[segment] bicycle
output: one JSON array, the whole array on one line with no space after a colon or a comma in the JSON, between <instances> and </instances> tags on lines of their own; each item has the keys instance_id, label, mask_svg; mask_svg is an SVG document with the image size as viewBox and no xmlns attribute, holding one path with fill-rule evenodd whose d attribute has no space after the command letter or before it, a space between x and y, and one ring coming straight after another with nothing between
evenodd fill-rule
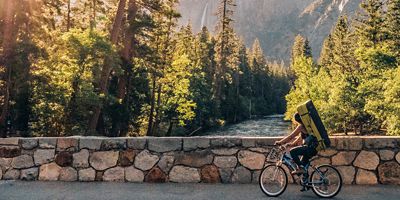
<instances>
[{"instance_id":1,"label":"bicycle","mask_svg":"<svg viewBox=\"0 0 400 200\"><path fill-rule=\"evenodd\" d=\"M270 197L276 197L282 194L286 190L288 183L288 174L282 166L286 166L289 170L293 180L296 184L298 181L293 177L292 172L296 169L296 165L286 150L286 146L280 146L280 147L272 149L267 158L267 161L273 163L266 165L260 174L259 180L259 184L263 193ZM310 161L305 167L306 173L298 175L300 179L300 185L303 186L302 191L306 191L311 188L316 195L322 198L331 198L337 195L340 191L343 183L342 178L338 170L333 166L326 164L320 165L316 167L312 166ZM312 171L310 176L309 170Z\"/></svg>"}]
</instances>

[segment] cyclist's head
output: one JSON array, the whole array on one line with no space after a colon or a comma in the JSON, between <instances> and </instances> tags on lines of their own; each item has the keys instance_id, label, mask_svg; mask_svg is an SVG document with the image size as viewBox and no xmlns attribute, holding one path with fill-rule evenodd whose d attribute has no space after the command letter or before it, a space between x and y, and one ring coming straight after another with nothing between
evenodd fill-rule
<instances>
[{"instance_id":1,"label":"cyclist's head","mask_svg":"<svg viewBox=\"0 0 400 200\"><path fill-rule=\"evenodd\" d=\"M297 112L296 112L293 117L294 120L298 123L302 125L303 125L303 123L301 119L300 114Z\"/></svg>"}]
</instances>

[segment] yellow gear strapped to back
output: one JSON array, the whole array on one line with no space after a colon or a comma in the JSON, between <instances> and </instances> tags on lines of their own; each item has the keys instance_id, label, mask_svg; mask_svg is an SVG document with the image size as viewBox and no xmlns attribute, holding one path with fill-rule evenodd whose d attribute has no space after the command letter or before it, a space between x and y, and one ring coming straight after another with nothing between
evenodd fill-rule
<instances>
[{"instance_id":1,"label":"yellow gear strapped to back","mask_svg":"<svg viewBox=\"0 0 400 200\"><path fill-rule=\"evenodd\" d=\"M308 101L302 104L297 107L297 111L299 114L301 118L307 132L312 135L316 137L318 141L318 145L316 149L319 151L320 150L327 149L325 148L330 147L330 143L331 143L327 132L317 111L312 101L313 100L308 100Z\"/></svg>"}]
</instances>

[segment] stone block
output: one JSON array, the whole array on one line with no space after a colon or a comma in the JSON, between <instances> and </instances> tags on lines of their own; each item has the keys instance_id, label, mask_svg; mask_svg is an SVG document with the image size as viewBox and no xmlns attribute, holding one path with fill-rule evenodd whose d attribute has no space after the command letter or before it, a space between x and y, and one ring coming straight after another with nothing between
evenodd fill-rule
<instances>
[{"instance_id":1,"label":"stone block","mask_svg":"<svg viewBox=\"0 0 400 200\"><path fill-rule=\"evenodd\" d=\"M59 166L63 167L67 167L72 165L73 161L73 157L71 152L65 151L61 151L63 152L59 152L56 156L55 161Z\"/></svg>"},{"instance_id":2,"label":"stone block","mask_svg":"<svg viewBox=\"0 0 400 200\"><path fill-rule=\"evenodd\" d=\"M339 166L335 167L337 168L342 177L344 185L345 184L352 184L354 180L355 174L355 168L352 166Z\"/></svg>"},{"instance_id":3,"label":"stone block","mask_svg":"<svg viewBox=\"0 0 400 200\"><path fill-rule=\"evenodd\" d=\"M222 148L220 149L214 149L210 150L215 154L218 155L222 155L226 156L230 155L234 155L240 150L236 148Z\"/></svg>"},{"instance_id":4,"label":"stone block","mask_svg":"<svg viewBox=\"0 0 400 200\"><path fill-rule=\"evenodd\" d=\"M395 158L398 163L400 164L400 152L398 152Z\"/></svg>"},{"instance_id":5,"label":"stone block","mask_svg":"<svg viewBox=\"0 0 400 200\"><path fill-rule=\"evenodd\" d=\"M40 166L39 179L41 181L57 181L59 177L61 169L62 168L55 163L50 163L48 164L47 164Z\"/></svg>"},{"instance_id":6,"label":"stone block","mask_svg":"<svg viewBox=\"0 0 400 200\"><path fill-rule=\"evenodd\" d=\"M190 137L186 138L183 138L183 150L186 151L209 148L210 146L210 138L202 137Z\"/></svg>"},{"instance_id":7,"label":"stone block","mask_svg":"<svg viewBox=\"0 0 400 200\"><path fill-rule=\"evenodd\" d=\"M164 155L163 155L157 165L158 165L158 166L163 172L168 174L170 170L173 166L174 164L175 158L174 156Z\"/></svg>"},{"instance_id":8,"label":"stone block","mask_svg":"<svg viewBox=\"0 0 400 200\"><path fill-rule=\"evenodd\" d=\"M182 138L148 138L148 150L161 153L171 151L178 151L182 150Z\"/></svg>"},{"instance_id":9,"label":"stone block","mask_svg":"<svg viewBox=\"0 0 400 200\"><path fill-rule=\"evenodd\" d=\"M230 183L233 181L231 180L232 174L234 169L232 168L220 168L219 171L221 179L221 182L224 183Z\"/></svg>"},{"instance_id":10,"label":"stone block","mask_svg":"<svg viewBox=\"0 0 400 200\"><path fill-rule=\"evenodd\" d=\"M148 150L143 150L137 155L135 159L134 164L135 167L144 171L150 170L150 169L154 167L155 164L159 161L159 157L156 155L151 154Z\"/></svg>"},{"instance_id":11,"label":"stone block","mask_svg":"<svg viewBox=\"0 0 400 200\"><path fill-rule=\"evenodd\" d=\"M19 139L21 138L16 137L12 137L10 138L0 138L0 145L11 145L18 146L19 143Z\"/></svg>"},{"instance_id":12,"label":"stone block","mask_svg":"<svg viewBox=\"0 0 400 200\"><path fill-rule=\"evenodd\" d=\"M203 167L202 166L200 173L201 171L201 179L203 183L219 183L220 181L220 177L219 172L217 167L213 165L207 165Z\"/></svg>"},{"instance_id":13,"label":"stone block","mask_svg":"<svg viewBox=\"0 0 400 200\"><path fill-rule=\"evenodd\" d=\"M21 155L21 149L17 146L1 146L0 149L0 158L11 158Z\"/></svg>"},{"instance_id":14,"label":"stone block","mask_svg":"<svg viewBox=\"0 0 400 200\"><path fill-rule=\"evenodd\" d=\"M363 147L363 139L359 137L352 137L344 136L342 137L338 137L332 138L332 144L333 142L332 148L339 150L352 150L350 151L357 150L361 150Z\"/></svg>"},{"instance_id":15,"label":"stone block","mask_svg":"<svg viewBox=\"0 0 400 200\"><path fill-rule=\"evenodd\" d=\"M378 171L379 179L382 184L391 184L400 185L400 166L397 162L393 161L389 161L391 162L386 162L380 165L379 164Z\"/></svg>"},{"instance_id":16,"label":"stone block","mask_svg":"<svg viewBox=\"0 0 400 200\"><path fill-rule=\"evenodd\" d=\"M214 163L217 167L222 168L235 168L237 164L237 158L234 156L216 156L214 159Z\"/></svg>"},{"instance_id":17,"label":"stone block","mask_svg":"<svg viewBox=\"0 0 400 200\"><path fill-rule=\"evenodd\" d=\"M233 171L232 178L232 182L235 183L251 183L252 176L251 172L247 169L241 166L239 167L238 167Z\"/></svg>"},{"instance_id":18,"label":"stone block","mask_svg":"<svg viewBox=\"0 0 400 200\"><path fill-rule=\"evenodd\" d=\"M228 148L233 147L238 147L242 145L242 141L241 138L225 137L215 137L210 139L211 146L212 148L219 147L224 147Z\"/></svg>"},{"instance_id":19,"label":"stone block","mask_svg":"<svg viewBox=\"0 0 400 200\"><path fill-rule=\"evenodd\" d=\"M361 185L365 185L378 184L378 181L375 173L373 172L361 169L359 169L357 173L356 180L356 184Z\"/></svg>"},{"instance_id":20,"label":"stone block","mask_svg":"<svg viewBox=\"0 0 400 200\"><path fill-rule=\"evenodd\" d=\"M248 147L246 148L251 147L256 147L256 141L259 139L251 137L250 137L248 138L242 138L242 146L244 147Z\"/></svg>"},{"instance_id":21,"label":"stone block","mask_svg":"<svg viewBox=\"0 0 400 200\"><path fill-rule=\"evenodd\" d=\"M89 168L85 169L79 170L79 181L93 181L95 180L96 172L95 170L91 168Z\"/></svg>"},{"instance_id":22,"label":"stone block","mask_svg":"<svg viewBox=\"0 0 400 200\"><path fill-rule=\"evenodd\" d=\"M93 153L90 157L90 164L94 169L99 170L105 170L109 168L113 167L117 165L119 154L117 151L101 151L99 152L93 152Z\"/></svg>"},{"instance_id":23,"label":"stone block","mask_svg":"<svg viewBox=\"0 0 400 200\"><path fill-rule=\"evenodd\" d=\"M114 150L112 149L121 150L126 149L127 145L126 142L126 138L106 138L108 139L103 139L101 146L101 150Z\"/></svg>"},{"instance_id":24,"label":"stone block","mask_svg":"<svg viewBox=\"0 0 400 200\"><path fill-rule=\"evenodd\" d=\"M256 140L256 146L259 147L270 147L275 146L275 142L279 140L279 138L273 137L262 137Z\"/></svg>"},{"instance_id":25,"label":"stone block","mask_svg":"<svg viewBox=\"0 0 400 200\"><path fill-rule=\"evenodd\" d=\"M61 181L77 181L78 177L78 173L77 172L74 168L70 167L63 167L62 169L61 167L59 179Z\"/></svg>"},{"instance_id":26,"label":"stone block","mask_svg":"<svg viewBox=\"0 0 400 200\"><path fill-rule=\"evenodd\" d=\"M393 159L395 154L392 150L380 150L379 153L380 157L382 161L388 161Z\"/></svg>"},{"instance_id":27,"label":"stone block","mask_svg":"<svg viewBox=\"0 0 400 200\"><path fill-rule=\"evenodd\" d=\"M39 147L41 148L48 149L55 148L57 143L57 138L43 137L45 138L39 138Z\"/></svg>"},{"instance_id":28,"label":"stone block","mask_svg":"<svg viewBox=\"0 0 400 200\"><path fill-rule=\"evenodd\" d=\"M261 153L267 155L270 151L270 149L269 148L265 148L258 147L254 148L249 148L248 150L255 152Z\"/></svg>"},{"instance_id":29,"label":"stone block","mask_svg":"<svg viewBox=\"0 0 400 200\"><path fill-rule=\"evenodd\" d=\"M8 172L7 170L3 176L3 180L18 180L20 177L20 170L14 169L9 169Z\"/></svg>"},{"instance_id":30,"label":"stone block","mask_svg":"<svg viewBox=\"0 0 400 200\"><path fill-rule=\"evenodd\" d=\"M34 138L21 138L20 141L19 141L22 148L27 150L31 150L37 147L38 147L38 139Z\"/></svg>"},{"instance_id":31,"label":"stone block","mask_svg":"<svg viewBox=\"0 0 400 200\"><path fill-rule=\"evenodd\" d=\"M79 148L82 149L99 150L100 150L102 142L102 139L97 137L83 137L79 139Z\"/></svg>"},{"instance_id":32,"label":"stone block","mask_svg":"<svg viewBox=\"0 0 400 200\"><path fill-rule=\"evenodd\" d=\"M35 163L36 165L40 165L52 162L54 160L55 154L55 150L53 149L38 149L34 152L34 156Z\"/></svg>"},{"instance_id":33,"label":"stone block","mask_svg":"<svg viewBox=\"0 0 400 200\"><path fill-rule=\"evenodd\" d=\"M238 159L241 164L246 167L253 170L260 169L262 169L264 165L265 161L265 155L261 154L262 153L257 153L246 150L240 150L238 154Z\"/></svg>"},{"instance_id":34,"label":"stone block","mask_svg":"<svg viewBox=\"0 0 400 200\"><path fill-rule=\"evenodd\" d=\"M129 166L133 164L136 153L134 150L124 150L126 151L121 151L119 155L119 165L121 166L125 166L123 167Z\"/></svg>"},{"instance_id":35,"label":"stone block","mask_svg":"<svg viewBox=\"0 0 400 200\"><path fill-rule=\"evenodd\" d=\"M141 150L145 149L147 141L147 138L143 137L136 137L132 138L127 138L127 147L133 149L137 150Z\"/></svg>"},{"instance_id":36,"label":"stone block","mask_svg":"<svg viewBox=\"0 0 400 200\"><path fill-rule=\"evenodd\" d=\"M200 174L198 170L199 169L183 166L174 166L171 170L169 174L169 179L171 182L184 183L196 183L200 182L201 178L200 179Z\"/></svg>"},{"instance_id":37,"label":"stone block","mask_svg":"<svg viewBox=\"0 0 400 200\"><path fill-rule=\"evenodd\" d=\"M103 179L104 171L96 171L95 174L95 181L103 181Z\"/></svg>"},{"instance_id":38,"label":"stone block","mask_svg":"<svg viewBox=\"0 0 400 200\"><path fill-rule=\"evenodd\" d=\"M330 157L335 155L339 152L337 150L333 149L325 149L327 150L319 151L318 154L319 156L326 157Z\"/></svg>"},{"instance_id":39,"label":"stone block","mask_svg":"<svg viewBox=\"0 0 400 200\"><path fill-rule=\"evenodd\" d=\"M73 167L82 168L90 167L89 166L89 151L86 149L82 149L81 151L72 155L73 159Z\"/></svg>"},{"instance_id":40,"label":"stone block","mask_svg":"<svg viewBox=\"0 0 400 200\"><path fill-rule=\"evenodd\" d=\"M31 156L27 155L20 155L22 156L14 157L11 164L12 168L18 169L29 168L34 166L33 160Z\"/></svg>"},{"instance_id":41,"label":"stone block","mask_svg":"<svg viewBox=\"0 0 400 200\"><path fill-rule=\"evenodd\" d=\"M125 177L126 181L131 182L143 182L144 180L144 174L141 170L137 169L132 166L130 167L125 168Z\"/></svg>"},{"instance_id":42,"label":"stone block","mask_svg":"<svg viewBox=\"0 0 400 200\"><path fill-rule=\"evenodd\" d=\"M180 164L192 167L201 167L205 165L211 164L213 160L213 156L210 150L198 150L200 151L188 152L180 152L175 155L175 165L180 165Z\"/></svg>"},{"instance_id":43,"label":"stone block","mask_svg":"<svg viewBox=\"0 0 400 200\"><path fill-rule=\"evenodd\" d=\"M259 179L261 172L261 170L255 170L257 171L253 171L252 174L252 183L259 183ZM288 180L290 179L289 177Z\"/></svg>"},{"instance_id":44,"label":"stone block","mask_svg":"<svg viewBox=\"0 0 400 200\"><path fill-rule=\"evenodd\" d=\"M156 167L152 169L148 172L148 173L145 178L145 182L156 183L163 183L167 181L167 177L166 175L160 168Z\"/></svg>"},{"instance_id":45,"label":"stone block","mask_svg":"<svg viewBox=\"0 0 400 200\"><path fill-rule=\"evenodd\" d=\"M12 158L0 158L0 171L5 171L9 169L10 167L11 169L11 166Z\"/></svg>"},{"instance_id":46,"label":"stone block","mask_svg":"<svg viewBox=\"0 0 400 200\"><path fill-rule=\"evenodd\" d=\"M125 172L124 168L120 167L113 167L115 168L111 168L105 171L103 175L103 180L106 181L119 182L123 182L125 179Z\"/></svg>"},{"instance_id":47,"label":"stone block","mask_svg":"<svg viewBox=\"0 0 400 200\"><path fill-rule=\"evenodd\" d=\"M350 152L342 151L344 152L339 152L339 153L332 157L332 164L335 165L350 165L353 161L355 159L356 153L355 151L348 151Z\"/></svg>"},{"instance_id":48,"label":"stone block","mask_svg":"<svg viewBox=\"0 0 400 200\"><path fill-rule=\"evenodd\" d=\"M79 143L79 139L78 138L74 138L70 137L62 138L61 137L57 139L57 151L64 151L68 150L71 151L76 151L78 148Z\"/></svg>"},{"instance_id":49,"label":"stone block","mask_svg":"<svg viewBox=\"0 0 400 200\"><path fill-rule=\"evenodd\" d=\"M371 170L376 170L377 166L378 167L380 160L378 156L375 152L367 151L361 151L354 162L354 166L364 169Z\"/></svg>"},{"instance_id":50,"label":"stone block","mask_svg":"<svg viewBox=\"0 0 400 200\"><path fill-rule=\"evenodd\" d=\"M330 159L330 158L323 157L319 157L314 159L311 161L311 163L314 167L315 166L326 164L331 164Z\"/></svg>"},{"instance_id":51,"label":"stone block","mask_svg":"<svg viewBox=\"0 0 400 200\"><path fill-rule=\"evenodd\" d=\"M365 138L364 139L364 144L365 148L370 149L378 149L391 148L395 148L399 146L397 139L390 137L391 138L373 137L367 137Z\"/></svg>"}]
</instances>

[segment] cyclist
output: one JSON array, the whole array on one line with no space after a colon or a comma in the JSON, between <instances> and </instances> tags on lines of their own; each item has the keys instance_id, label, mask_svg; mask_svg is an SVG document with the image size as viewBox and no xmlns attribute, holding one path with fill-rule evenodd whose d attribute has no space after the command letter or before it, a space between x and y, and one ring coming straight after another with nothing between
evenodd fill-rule
<instances>
[{"instance_id":1,"label":"cyclist","mask_svg":"<svg viewBox=\"0 0 400 200\"><path fill-rule=\"evenodd\" d=\"M292 133L280 140L274 143L277 145L281 145L288 144L289 147L294 147L290 150L290 154L294 161L297 165L297 169L291 173L294 174L302 174L306 173L305 167L309 162L310 159L317 154L316 146L318 146L318 142L316 137L310 134L308 134L303 123L299 114L295 113L293 117L297 125L296 129ZM300 160L299 156L302 156L301 160Z\"/></svg>"}]
</instances>

